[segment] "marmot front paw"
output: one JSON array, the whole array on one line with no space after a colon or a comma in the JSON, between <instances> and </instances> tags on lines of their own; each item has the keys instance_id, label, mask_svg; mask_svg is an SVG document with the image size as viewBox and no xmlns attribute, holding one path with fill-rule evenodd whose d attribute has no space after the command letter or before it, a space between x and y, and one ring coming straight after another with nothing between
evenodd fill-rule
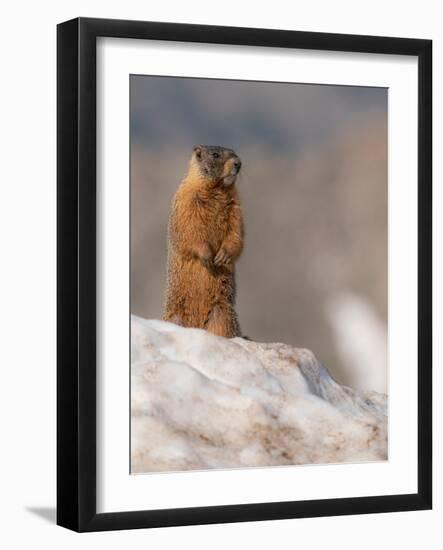
<instances>
[{"instance_id":1,"label":"marmot front paw","mask_svg":"<svg viewBox=\"0 0 443 550\"><path fill-rule=\"evenodd\" d=\"M214 265L219 266L230 264L232 260L231 256L224 247L221 247L217 253L214 259Z\"/></svg>"},{"instance_id":2,"label":"marmot front paw","mask_svg":"<svg viewBox=\"0 0 443 550\"><path fill-rule=\"evenodd\" d=\"M200 259L201 263L208 269L214 268L213 267L213 253L210 246L206 243L202 243L201 245L197 247L197 252L196 256Z\"/></svg>"}]
</instances>

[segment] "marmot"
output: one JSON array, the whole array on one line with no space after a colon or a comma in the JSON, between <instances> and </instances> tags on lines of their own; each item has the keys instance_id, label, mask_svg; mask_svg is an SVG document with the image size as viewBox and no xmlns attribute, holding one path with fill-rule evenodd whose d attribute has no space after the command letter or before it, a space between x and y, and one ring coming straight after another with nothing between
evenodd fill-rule
<instances>
[{"instance_id":1,"label":"marmot","mask_svg":"<svg viewBox=\"0 0 443 550\"><path fill-rule=\"evenodd\" d=\"M194 146L187 174L173 198L168 229L168 255L166 299L163 319L187 327L201 328L215 334L229 338L241 335L234 307L236 290L234 264L242 252L244 237L242 213L235 183L241 167L241 160L233 150L218 146Z\"/></svg>"}]
</instances>

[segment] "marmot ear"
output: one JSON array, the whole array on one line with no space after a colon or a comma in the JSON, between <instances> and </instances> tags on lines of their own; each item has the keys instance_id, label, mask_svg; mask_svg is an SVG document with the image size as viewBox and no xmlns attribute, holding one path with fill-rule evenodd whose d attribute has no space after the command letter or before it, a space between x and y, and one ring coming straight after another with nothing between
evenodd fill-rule
<instances>
[{"instance_id":1,"label":"marmot ear","mask_svg":"<svg viewBox=\"0 0 443 550\"><path fill-rule=\"evenodd\" d=\"M202 151L201 146L198 145L193 148L193 152L194 152L197 158L198 159L200 160L202 155Z\"/></svg>"}]
</instances>

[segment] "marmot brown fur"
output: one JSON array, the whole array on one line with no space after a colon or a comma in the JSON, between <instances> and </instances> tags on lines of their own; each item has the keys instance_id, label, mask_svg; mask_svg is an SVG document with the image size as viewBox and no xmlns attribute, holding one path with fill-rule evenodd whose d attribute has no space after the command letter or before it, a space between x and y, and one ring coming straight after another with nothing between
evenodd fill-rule
<instances>
[{"instance_id":1,"label":"marmot brown fur","mask_svg":"<svg viewBox=\"0 0 443 550\"><path fill-rule=\"evenodd\" d=\"M244 233L241 208L235 183L242 163L233 150L224 147L199 145L194 147L187 175L179 187L173 199L168 228L168 255L166 299L163 319L187 327L201 328L218 335L230 338L241 335L235 309L235 276L234 263L242 252Z\"/></svg>"}]
</instances>

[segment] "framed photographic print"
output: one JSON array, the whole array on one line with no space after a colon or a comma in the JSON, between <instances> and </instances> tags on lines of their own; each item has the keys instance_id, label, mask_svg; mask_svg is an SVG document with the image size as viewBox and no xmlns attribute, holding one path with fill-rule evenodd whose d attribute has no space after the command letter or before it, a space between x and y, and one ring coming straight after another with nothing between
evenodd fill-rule
<instances>
[{"instance_id":1,"label":"framed photographic print","mask_svg":"<svg viewBox=\"0 0 443 550\"><path fill-rule=\"evenodd\" d=\"M428 40L81 18L58 25L58 384L58 487L57 524L74 530L91 531L429 509L432 505L432 446L431 167L432 43Z\"/></svg>"}]
</instances>

